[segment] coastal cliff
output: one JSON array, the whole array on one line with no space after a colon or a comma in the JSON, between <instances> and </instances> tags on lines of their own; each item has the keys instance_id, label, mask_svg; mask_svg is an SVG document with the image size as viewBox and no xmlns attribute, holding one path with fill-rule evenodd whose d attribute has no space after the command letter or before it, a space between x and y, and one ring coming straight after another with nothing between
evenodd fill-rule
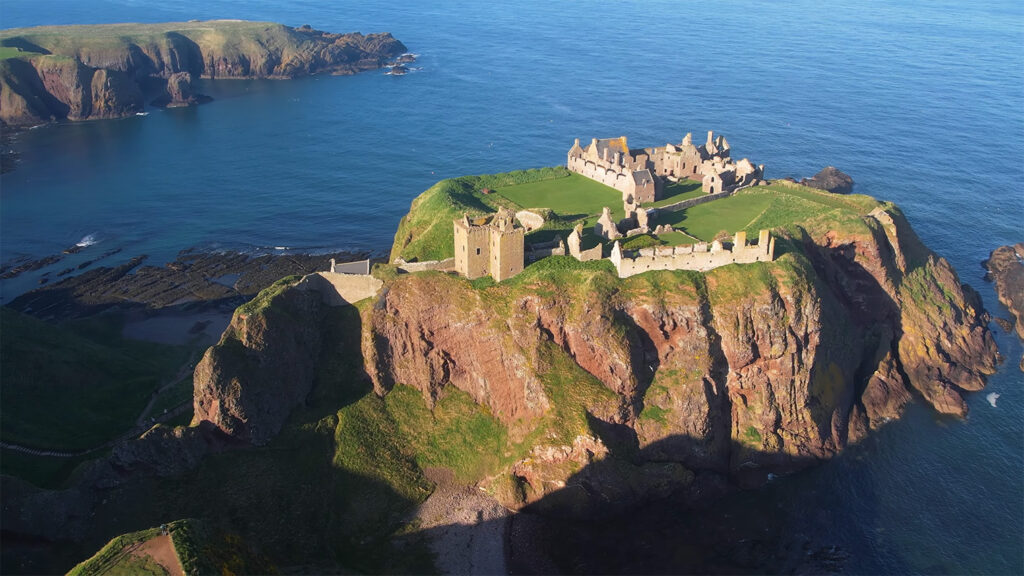
<instances>
[{"instance_id":1,"label":"coastal cliff","mask_svg":"<svg viewBox=\"0 0 1024 576\"><path fill-rule=\"evenodd\" d=\"M688 486L695 474L710 473L744 484L762 482L767 474L793 471L830 457L894 417L918 394L940 412L963 416L968 412L961 393L981 389L999 358L980 300L945 260L923 246L897 207L859 196L846 209L778 229L779 255L775 262L727 266L707 272L656 271L620 280L607 262L580 263L569 257L551 257L496 285L433 272L393 276L372 304L360 307L363 368L379 399L414 388L426 409L435 410L455 389L483 409L505 433L504 459L478 478L507 506L521 507L574 483L592 499L634 501ZM196 371L196 421L208 420L229 434L261 444L209 412L207 404L240 405L265 392L258 379L232 387L265 363L283 361L278 353L246 345L249 362L234 369L209 369L228 347L256 339L268 324L234 322L232 339L213 348ZM602 474L600 482L572 476L582 467L609 458L620 463L613 474L592 465L588 474ZM281 396L283 406L310 392L311 375ZM253 412L247 427L280 428L280 416L265 423ZM271 318L275 304L253 312ZM396 239L396 258L404 245ZM291 336L306 330L291 326Z\"/></svg>"},{"instance_id":2,"label":"coastal cliff","mask_svg":"<svg viewBox=\"0 0 1024 576\"><path fill-rule=\"evenodd\" d=\"M320 73L349 74L380 68L407 48L389 34L332 34L306 26L294 28L275 23L220 20L203 22L39 27L0 31L0 46L19 51L15 56L0 60L0 121L10 126L31 126L57 119L113 118L133 114L144 109L143 92L155 90L161 105L186 105L199 100L192 92L192 78L267 78L284 79Z\"/></svg>"}]
</instances>

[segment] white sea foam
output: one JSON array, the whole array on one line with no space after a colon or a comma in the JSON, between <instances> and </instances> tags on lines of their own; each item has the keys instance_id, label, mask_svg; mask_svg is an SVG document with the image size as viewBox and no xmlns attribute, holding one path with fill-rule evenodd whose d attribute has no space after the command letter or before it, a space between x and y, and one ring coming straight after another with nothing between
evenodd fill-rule
<instances>
[{"instance_id":1,"label":"white sea foam","mask_svg":"<svg viewBox=\"0 0 1024 576\"><path fill-rule=\"evenodd\" d=\"M136 116L148 116L149 114L149 112L138 112L137 111Z\"/></svg>"},{"instance_id":2,"label":"white sea foam","mask_svg":"<svg viewBox=\"0 0 1024 576\"><path fill-rule=\"evenodd\" d=\"M997 400L1000 396L1000 394L994 392L987 394L986 398L991 405L992 407L996 407L996 404Z\"/></svg>"},{"instance_id":3,"label":"white sea foam","mask_svg":"<svg viewBox=\"0 0 1024 576\"><path fill-rule=\"evenodd\" d=\"M75 244L80 247L87 247L95 244L99 241L96 238L95 234L89 234L85 236Z\"/></svg>"}]
</instances>

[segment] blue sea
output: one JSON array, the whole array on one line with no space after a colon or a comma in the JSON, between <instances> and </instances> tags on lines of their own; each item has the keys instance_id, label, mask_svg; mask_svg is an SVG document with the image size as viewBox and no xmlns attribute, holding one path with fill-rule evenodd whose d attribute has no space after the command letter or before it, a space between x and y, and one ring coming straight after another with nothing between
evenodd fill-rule
<instances>
[{"instance_id":1,"label":"blue sea","mask_svg":"<svg viewBox=\"0 0 1024 576\"><path fill-rule=\"evenodd\" d=\"M0 284L3 302L36 285L40 277L117 247L124 250L106 263L146 253L154 264L171 260L183 248L320 251L338 249L389 250L394 229L414 197L440 178L560 164L573 139L627 135L633 145L659 145L712 130L726 135L735 155L765 164L769 177L810 176L829 163L852 175L858 192L897 202L925 242L954 266L995 315L1007 316L978 265L993 248L1024 239L1024 5L1018 1L868 0L840 3L813 0L696 2L644 1L390 2L109 1L2 0L0 26L235 18L305 24L329 31L390 31L420 57L415 72L399 78L373 72L353 77L322 76L290 81L214 81L199 86L215 100L193 109L149 110L146 116L43 127L18 134L12 145L21 156L16 170L0 177L0 261L47 256L80 242L96 244L52 267ZM1022 345L993 324L1005 363L984 392L968 395L971 414L966 421L943 418L920 406L828 464L742 496L729 513L785 517L783 529L815 535L849 553L847 572L1024 574L1024 375L1016 368ZM984 398L989 391L1001 394L995 408Z\"/></svg>"}]
</instances>

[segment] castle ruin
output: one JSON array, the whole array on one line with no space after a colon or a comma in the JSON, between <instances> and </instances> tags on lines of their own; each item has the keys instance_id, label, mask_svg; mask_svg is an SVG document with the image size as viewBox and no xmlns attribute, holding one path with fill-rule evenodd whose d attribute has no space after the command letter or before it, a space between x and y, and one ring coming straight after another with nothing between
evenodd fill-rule
<instances>
[{"instance_id":1,"label":"castle ruin","mask_svg":"<svg viewBox=\"0 0 1024 576\"><path fill-rule=\"evenodd\" d=\"M489 275L498 282L511 277L523 270L524 264L524 244L525 232L523 228L515 226L515 216L504 208L500 208L497 213L471 220L466 215L454 221L455 271L471 280Z\"/></svg>"},{"instance_id":2,"label":"castle ruin","mask_svg":"<svg viewBox=\"0 0 1024 576\"><path fill-rule=\"evenodd\" d=\"M641 249L635 252L624 251L617 240L614 245L609 259L615 267L620 278L624 278L652 270L691 270L704 272L722 266L735 263L769 262L774 261L775 239L771 237L768 230L760 230L757 244L747 244L745 231L736 232L731 248L716 240L710 244L703 242L691 245L665 246Z\"/></svg>"},{"instance_id":3,"label":"castle ruin","mask_svg":"<svg viewBox=\"0 0 1024 576\"><path fill-rule=\"evenodd\" d=\"M621 191L624 204L650 203L662 198L665 178L671 181L686 178L701 181L703 193L712 194L731 191L744 186L756 184L763 179L764 165L755 166L748 158L733 163L730 147L724 136L715 137L709 130L706 142L698 147L692 143L692 134L688 133L679 145L669 143L662 147L630 150L626 136L609 139L592 139L590 145L583 149L578 138L568 152L567 169Z\"/></svg>"}]
</instances>

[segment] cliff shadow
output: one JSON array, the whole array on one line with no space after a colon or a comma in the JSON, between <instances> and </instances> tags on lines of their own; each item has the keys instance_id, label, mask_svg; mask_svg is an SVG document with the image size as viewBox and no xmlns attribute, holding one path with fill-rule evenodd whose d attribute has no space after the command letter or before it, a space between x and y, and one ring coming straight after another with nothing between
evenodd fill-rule
<instances>
[{"instance_id":1,"label":"cliff shadow","mask_svg":"<svg viewBox=\"0 0 1024 576\"><path fill-rule=\"evenodd\" d=\"M857 485L857 522L850 521L849 503L822 481L833 482L858 464L856 458L828 464L836 469L824 474L815 469L772 480L754 489L739 490L729 478L702 470L671 486L665 480L664 463L631 464L612 456L589 464L566 481L566 485L506 518L483 520L484 515L467 514L458 521L421 531L438 555L451 554L467 556L458 573L495 573L480 555L495 550L494 538L503 537L508 574L693 574L842 573L853 556L868 557L878 536L870 531L870 518L878 513L869 485Z\"/></svg>"}]
</instances>

